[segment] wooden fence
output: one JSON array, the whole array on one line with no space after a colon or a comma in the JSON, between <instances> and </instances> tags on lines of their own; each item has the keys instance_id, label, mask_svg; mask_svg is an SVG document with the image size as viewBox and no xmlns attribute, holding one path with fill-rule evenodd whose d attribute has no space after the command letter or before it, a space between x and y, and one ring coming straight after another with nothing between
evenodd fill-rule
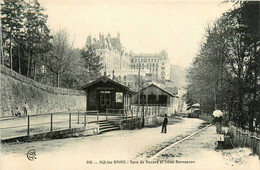
<instances>
[{"instance_id":1,"label":"wooden fence","mask_svg":"<svg viewBox=\"0 0 260 170\"><path fill-rule=\"evenodd\" d=\"M247 131L249 130L244 130L235 126L231 124L229 126L229 131L231 134L232 141L235 146L243 147L247 147L251 149L253 153L256 153L260 158L260 138L258 134L253 132Z\"/></svg>"},{"instance_id":2,"label":"wooden fence","mask_svg":"<svg viewBox=\"0 0 260 170\"><path fill-rule=\"evenodd\" d=\"M99 112L96 110L92 110L94 111L82 111L72 112L52 113L35 115L31 115L11 118L5 119L0 119L1 126L0 127L1 134L1 138L10 138L16 136L28 136L32 134L36 134L44 132L51 132L57 130L65 129L69 129L81 127L86 127L87 124L91 123L95 123L99 124L100 119L105 120L104 116L102 117L99 116Z\"/></svg>"}]
</instances>

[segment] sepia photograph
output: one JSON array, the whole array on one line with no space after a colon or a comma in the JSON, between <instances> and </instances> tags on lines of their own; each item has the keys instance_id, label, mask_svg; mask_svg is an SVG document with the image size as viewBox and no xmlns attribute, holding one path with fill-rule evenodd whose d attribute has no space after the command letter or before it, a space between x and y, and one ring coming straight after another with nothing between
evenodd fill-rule
<instances>
[{"instance_id":1,"label":"sepia photograph","mask_svg":"<svg viewBox=\"0 0 260 170\"><path fill-rule=\"evenodd\" d=\"M119 170L127 169L168 170L260 170L260 1L234 0L0 0L1 21L0 26L0 68L1 72L0 123L0 170L90 170L94 169Z\"/></svg>"}]
</instances>

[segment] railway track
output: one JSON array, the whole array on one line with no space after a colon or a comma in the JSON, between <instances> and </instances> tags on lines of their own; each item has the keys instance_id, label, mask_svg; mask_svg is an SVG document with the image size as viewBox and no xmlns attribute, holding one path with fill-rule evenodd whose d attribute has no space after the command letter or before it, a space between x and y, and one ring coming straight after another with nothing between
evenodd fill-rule
<instances>
[{"instance_id":1,"label":"railway track","mask_svg":"<svg viewBox=\"0 0 260 170\"><path fill-rule=\"evenodd\" d=\"M148 161L152 161L154 160L161 155L167 150L176 145L177 145L182 142L186 140L195 135L211 126L211 124L210 124L206 125L206 126L202 128L197 130L191 134L185 137L180 140L176 141L173 143L163 148L160 148L162 149L158 151L147 159Z\"/></svg>"}]
</instances>

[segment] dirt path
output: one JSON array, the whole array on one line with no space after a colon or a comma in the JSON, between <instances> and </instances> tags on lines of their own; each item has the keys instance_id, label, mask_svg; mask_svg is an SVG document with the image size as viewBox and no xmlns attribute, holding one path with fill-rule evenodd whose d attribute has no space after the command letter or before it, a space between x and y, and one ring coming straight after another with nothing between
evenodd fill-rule
<instances>
[{"instance_id":1,"label":"dirt path","mask_svg":"<svg viewBox=\"0 0 260 170\"><path fill-rule=\"evenodd\" d=\"M245 169L256 170L260 169L258 155L252 155L250 150L247 148L240 148L224 150L215 150L216 144L215 143L219 136L215 131L215 126L211 126L190 138L174 146L167 150L155 159L157 161L163 161L167 162L176 166L181 165L186 168L199 169L217 169L215 170L226 169L243 170Z\"/></svg>"},{"instance_id":2,"label":"dirt path","mask_svg":"<svg viewBox=\"0 0 260 170\"><path fill-rule=\"evenodd\" d=\"M93 168L91 164L86 164L87 161L99 162L100 161L108 161L105 163L109 164L109 161L120 160L127 161L136 159L136 156L154 147L171 140L171 139L181 135L186 135L195 131L204 121L196 119L185 119L180 123L178 123L168 126L168 134L161 133L161 127L150 128L146 128L138 130L128 130L116 131L94 136L74 138L35 142L11 145L9 144L3 144L2 149L1 162L16 162L16 164L1 164L2 168L0 169L6 169L19 168L20 165L32 167L38 170L41 169L46 169L46 165L50 166L51 168L56 167L55 169L75 169L75 165L77 165L77 169ZM31 149L36 149L37 160L33 161L29 161L26 156L27 152ZM100 167L104 165L96 165Z\"/></svg>"},{"instance_id":3,"label":"dirt path","mask_svg":"<svg viewBox=\"0 0 260 170\"><path fill-rule=\"evenodd\" d=\"M230 168L235 167L241 167L240 163L253 169L250 165L255 166L258 158L254 156L248 156L251 152L247 149L224 151L215 151L216 134L214 126L205 131L174 147L168 150L160 156L154 162L150 161L146 162L147 158L174 141L190 134L196 131L201 126L204 121L196 119L184 119L181 123L169 125L167 134L160 133L162 127L150 128L146 128L138 130L128 130L116 131L94 136L44 141L35 142L11 145L9 144L3 144L1 154L1 170L24 169L35 169L39 170L44 169L59 169L63 170L86 169L145 169L218 169L224 167ZM37 159L33 161L29 161L26 156L27 152L31 149L35 149ZM193 161L196 163L175 163L176 158L180 161ZM242 156L242 160L236 157L237 152ZM163 161L161 164L156 161Z\"/></svg>"}]
</instances>

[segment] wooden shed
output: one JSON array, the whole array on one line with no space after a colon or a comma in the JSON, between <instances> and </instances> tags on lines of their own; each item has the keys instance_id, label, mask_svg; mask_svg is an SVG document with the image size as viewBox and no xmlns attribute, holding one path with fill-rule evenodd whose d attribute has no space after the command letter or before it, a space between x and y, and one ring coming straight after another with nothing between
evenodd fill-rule
<instances>
[{"instance_id":1,"label":"wooden shed","mask_svg":"<svg viewBox=\"0 0 260 170\"><path fill-rule=\"evenodd\" d=\"M121 84L111 79L106 76L102 76L102 77L82 87L82 90L84 90L86 94L86 109L89 110L99 110L99 112L106 112L106 109L111 109L109 110L116 109L124 109L126 110L130 108L131 102L131 97L134 92L133 90L132 90L128 87Z\"/></svg>"},{"instance_id":2,"label":"wooden shed","mask_svg":"<svg viewBox=\"0 0 260 170\"><path fill-rule=\"evenodd\" d=\"M140 101L141 105L142 103L150 105L156 105L169 106L173 104L174 100L175 97L176 99L177 91L176 93L170 92L163 88L158 86L153 83L151 83L151 84L147 86L140 90ZM138 103L138 93L136 93L133 98L133 103L136 104Z\"/></svg>"},{"instance_id":3,"label":"wooden shed","mask_svg":"<svg viewBox=\"0 0 260 170\"><path fill-rule=\"evenodd\" d=\"M150 109L155 110L160 109L162 114L172 115L173 113L177 112L177 110L179 102L177 94L177 90L172 92L169 91L164 88L160 87L160 86L153 83L151 83L151 84L147 86L140 90L140 107L146 107L143 109L148 110ZM135 110L138 108L138 102L139 94L137 93L133 96L132 101L132 109Z\"/></svg>"}]
</instances>

